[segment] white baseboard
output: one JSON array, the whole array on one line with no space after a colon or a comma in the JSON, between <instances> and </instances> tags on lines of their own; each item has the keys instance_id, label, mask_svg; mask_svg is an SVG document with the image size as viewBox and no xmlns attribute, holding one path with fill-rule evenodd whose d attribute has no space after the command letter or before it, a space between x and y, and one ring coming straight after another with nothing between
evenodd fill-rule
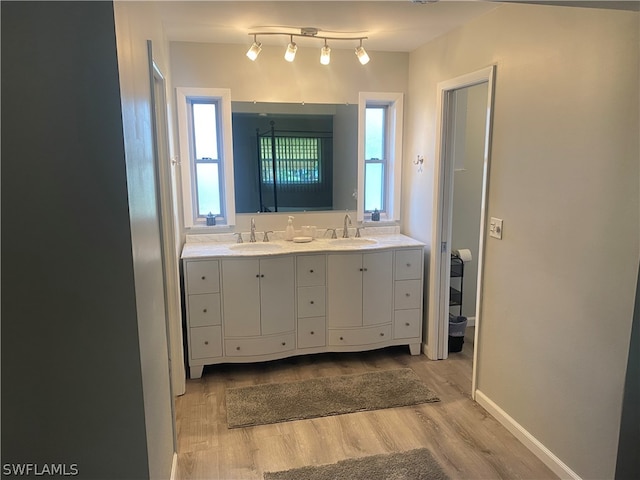
<instances>
[{"instance_id":1,"label":"white baseboard","mask_svg":"<svg viewBox=\"0 0 640 480\"><path fill-rule=\"evenodd\" d=\"M495 418L558 476L563 479L581 480L581 478L538 440L496 404L484 394L480 391L476 389L475 396L476 401Z\"/></svg>"},{"instance_id":2,"label":"white baseboard","mask_svg":"<svg viewBox=\"0 0 640 480\"><path fill-rule=\"evenodd\" d=\"M177 452L174 452L173 456L171 472L170 480L176 480L177 478Z\"/></svg>"}]
</instances>

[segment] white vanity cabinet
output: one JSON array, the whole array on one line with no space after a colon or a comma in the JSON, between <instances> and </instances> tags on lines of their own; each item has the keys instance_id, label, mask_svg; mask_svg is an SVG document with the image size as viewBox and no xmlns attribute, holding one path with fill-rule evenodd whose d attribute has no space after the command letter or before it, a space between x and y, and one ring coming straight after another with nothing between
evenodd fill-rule
<instances>
[{"instance_id":1,"label":"white vanity cabinet","mask_svg":"<svg viewBox=\"0 0 640 480\"><path fill-rule=\"evenodd\" d=\"M382 251L371 253L337 253L328 255L328 298L329 302L328 317L329 329L349 327L357 327L391 323L393 294L393 251Z\"/></svg>"},{"instance_id":2,"label":"white vanity cabinet","mask_svg":"<svg viewBox=\"0 0 640 480\"><path fill-rule=\"evenodd\" d=\"M222 268L222 302L225 355L229 357L248 357L245 361L251 361L252 356L275 354L295 349L295 313L294 256L275 256L266 258L238 258L221 260Z\"/></svg>"},{"instance_id":3,"label":"white vanity cabinet","mask_svg":"<svg viewBox=\"0 0 640 480\"><path fill-rule=\"evenodd\" d=\"M310 353L369 350L394 345L409 345L412 355L420 354L423 316L423 245L399 234L392 238L403 246L385 245L374 248L336 248L330 243L294 245L284 244L280 254L238 254L227 247L216 255L204 256L201 247L194 247L195 254L183 258L189 365L191 379L201 377L204 365L263 361Z\"/></svg>"}]
</instances>

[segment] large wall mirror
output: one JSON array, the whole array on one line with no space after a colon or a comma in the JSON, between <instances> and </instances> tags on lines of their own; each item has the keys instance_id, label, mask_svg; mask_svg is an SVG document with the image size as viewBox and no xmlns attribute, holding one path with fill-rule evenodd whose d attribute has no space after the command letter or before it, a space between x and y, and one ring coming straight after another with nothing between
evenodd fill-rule
<instances>
[{"instance_id":1,"label":"large wall mirror","mask_svg":"<svg viewBox=\"0 0 640 480\"><path fill-rule=\"evenodd\" d=\"M305 104L254 102L231 102L232 117L235 203L236 213L355 210L357 205L358 167L358 106L341 104Z\"/></svg>"}]
</instances>

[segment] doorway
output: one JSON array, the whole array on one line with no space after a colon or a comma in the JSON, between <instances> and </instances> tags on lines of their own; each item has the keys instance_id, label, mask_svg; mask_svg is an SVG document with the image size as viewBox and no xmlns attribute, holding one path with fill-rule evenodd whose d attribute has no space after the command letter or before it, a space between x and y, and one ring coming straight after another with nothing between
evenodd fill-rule
<instances>
[{"instance_id":1,"label":"doorway","mask_svg":"<svg viewBox=\"0 0 640 480\"><path fill-rule=\"evenodd\" d=\"M471 260L464 262L464 285L461 308L451 313L470 317L475 325L472 397L475 391L476 377L476 362L482 298L482 270L484 250L491 127L495 66L438 83L437 111L438 115L437 123L434 204L435 213L432 228L432 253L430 257L430 284L428 293L429 303L427 356L433 359L448 359L448 339L451 292L451 255L454 250L463 249L471 251Z\"/></svg>"}]
</instances>

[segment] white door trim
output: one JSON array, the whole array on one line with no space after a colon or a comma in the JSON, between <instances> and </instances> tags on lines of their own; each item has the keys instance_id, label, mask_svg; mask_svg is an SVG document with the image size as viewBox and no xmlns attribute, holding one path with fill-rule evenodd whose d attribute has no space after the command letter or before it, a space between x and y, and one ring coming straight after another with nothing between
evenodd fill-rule
<instances>
[{"instance_id":1,"label":"white door trim","mask_svg":"<svg viewBox=\"0 0 640 480\"><path fill-rule=\"evenodd\" d=\"M432 227L432 251L430 256L428 302L428 342L426 348L426 355L432 359L446 359L448 355L448 320L450 252L453 187L453 164L446 150L451 132L447 125L450 102L450 94L455 90L483 83L488 84L487 105L487 116L483 165L483 176L479 249L475 339L472 384L472 396L475 396L477 369L476 371L479 331L481 322L482 282L489 168L495 70L497 68L493 65L477 71L438 83L436 106L437 116L434 175L434 211Z\"/></svg>"}]
</instances>

